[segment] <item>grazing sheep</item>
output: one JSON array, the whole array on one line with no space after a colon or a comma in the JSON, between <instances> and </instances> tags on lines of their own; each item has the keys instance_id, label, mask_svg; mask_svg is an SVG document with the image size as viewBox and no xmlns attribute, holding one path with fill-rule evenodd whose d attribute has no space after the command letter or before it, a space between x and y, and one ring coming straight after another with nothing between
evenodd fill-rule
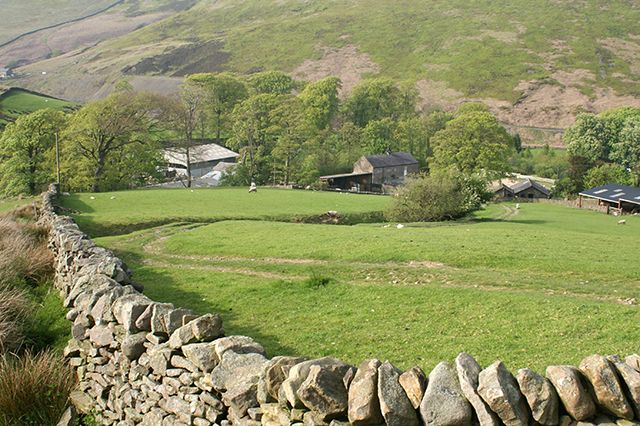
<instances>
[{"instance_id":1,"label":"grazing sheep","mask_svg":"<svg viewBox=\"0 0 640 426\"><path fill-rule=\"evenodd\" d=\"M617 222L619 226L620 225L624 225L626 224L626 220L621 220Z\"/></svg>"}]
</instances>

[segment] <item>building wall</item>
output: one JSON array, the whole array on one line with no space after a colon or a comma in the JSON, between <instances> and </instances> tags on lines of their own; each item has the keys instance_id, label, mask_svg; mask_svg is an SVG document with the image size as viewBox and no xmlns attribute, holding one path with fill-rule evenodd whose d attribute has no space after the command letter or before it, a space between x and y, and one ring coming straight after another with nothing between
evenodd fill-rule
<instances>
[{"instance_id":1,"label":"building wall","mask_svg":"<svg viewBox=\"0 0 640 426\"><path fill-rule=\"evenodd\" d=\"M366 158L367 157L363 157L354 164L353 173L372 173L374 170L373 166L372 166Z\"/></svg>"},{"instance_id":2,"label":"building wall","mask_svg":"<svg viewBox=\"0 0 640 426\"><path fill-rule=\"evenodd\" d=\"M373 169L373 183L381 185L397 185L403 183L406 177L411 174L417 173L419 170L419 164L414 165L398 166Z\"/></svg>"}]
</instances>

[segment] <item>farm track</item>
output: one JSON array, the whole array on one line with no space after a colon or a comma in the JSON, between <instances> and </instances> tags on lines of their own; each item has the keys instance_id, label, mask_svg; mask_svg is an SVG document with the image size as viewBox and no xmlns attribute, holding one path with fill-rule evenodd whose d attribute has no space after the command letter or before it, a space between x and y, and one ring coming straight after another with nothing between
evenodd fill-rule
<instances>
[{"instance_id":1,"label":"farm track","mask_svg":"<svg viewBox=\"0 0 640 426\"><path fill-rule=\"evenodd\" d=\"M285 281L300 282L309 278L309 270L299 269L308 266L313 270L342 271L336 274L340 279L355 285L371 284L409 286L437 286L442 288L471 289L492 292L508 291L524 294L544 294L550 297L558 296L571 297L582 300L621 304L628 304L627 299L622 299L614 295L604 295L546 288L534 288L513 286L507 281L493 285L472 284L456 280L454 276L465 271L459 268L437 262L423 261L371 263L340 260L326 260L305 258L255 257L216 255L211 256L174 254L163 252L162 245L174 235L208 225L204 224L175 224L162 226L137 233L119 242L115 250L137 241L145 241L141 246L144 256L140 264L152 268L214 272ZM505 207L505 211L495 219L508 220L519 214L519 210L511 207ZM273 271L274 266L283 266L281 270Z\"/></svg>"}]
</instances>

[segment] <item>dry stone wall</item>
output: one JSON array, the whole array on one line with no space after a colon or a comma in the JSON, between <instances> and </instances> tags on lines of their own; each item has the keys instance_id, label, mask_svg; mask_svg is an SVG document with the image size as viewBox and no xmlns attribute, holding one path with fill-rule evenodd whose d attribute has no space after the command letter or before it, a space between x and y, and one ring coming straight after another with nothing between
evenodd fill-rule
<instances>
[{"instance_id":1,"label":"dry stone wall","mask_svg":"<svg viewBox=\"0 0 640 426\"><path fill-rule=\"evenodd\" d=\"M111 252L99 247L84 234L70 218L56 214L54 204L56 193L53 189L44 194L41 221L50 226L50 246L55 254L56 286L61 291L72 327L73 338L64 351L69 363L76 370L79 384L70 399L80 411L93 414L102 425L175 425L308 426L317 425L462 426L585 425L590 424L628 426L640 417L640 356L632 355L625 359L595 355L586 358L577 366L551 366L541 375L529 369L521 369L514 375L499 361L483 369L469 354L460 354L453 363L441 362L427 375L418 367L402 372L387 361L366 360L356 368L334 358L308 359L286 356L267 357L264 348L248 336L225 336L221 318L217 314L195 315L192 311L153 301L142 294L142 289L133 282L128 267Z\"/></svg>"}]
</instances>

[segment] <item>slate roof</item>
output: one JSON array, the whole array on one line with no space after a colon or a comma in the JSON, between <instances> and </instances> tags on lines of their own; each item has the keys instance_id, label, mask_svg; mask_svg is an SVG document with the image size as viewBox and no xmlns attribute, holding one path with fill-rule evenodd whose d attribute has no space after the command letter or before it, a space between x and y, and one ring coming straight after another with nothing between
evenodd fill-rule
<instances>
[{"instance_id":1,"label":"slate roof","mask_svg":"<svg viewBox=\"0 0 640 426\"><path fill-rule=\"evenodd\" d=\"M600 186L580 192L579 194L586 197L598 199L609 202L616 203L622 201L640 205L640 188L616 184L608 184L606 185Z\"/></svg>"},{"instance_id":2,"label":"slate roof","mask_svg":"<svg viewBox=\"0 0 640 426\"><path fill-rule=\"evenodd\" d=\"M515 185L507 187L516 195L521 192L533 187L549 197L550 192L547 188L540 184L536 182L529 179L528 179Z\"/></svg>"},{"instance_id":3,"label":"slate roof","mask_svg":"<svg viewBox=\"0 0 640 426\"><path fill-rule=\"evenodd\" d=\"M197 163L236 158L240 155L226 148L214 143L199 145L195 146L190 149L190 158L192 165ZM163 151L164 160L171 164L178 164L186 166L186 154L184 148L168 148Z\"/></svg>"},{"instance_id":4,"label":"slate roof","mask_svg":"<svg viewBox=\"0 0 640 426\"><path fill-rule=\"evenodd\" d=\"M370 164L375 168L379 168L410 165L418 164L418 162L410 153L398 152L379 155L374 155L365 157Z\"/></svg>"}]
</instances>

